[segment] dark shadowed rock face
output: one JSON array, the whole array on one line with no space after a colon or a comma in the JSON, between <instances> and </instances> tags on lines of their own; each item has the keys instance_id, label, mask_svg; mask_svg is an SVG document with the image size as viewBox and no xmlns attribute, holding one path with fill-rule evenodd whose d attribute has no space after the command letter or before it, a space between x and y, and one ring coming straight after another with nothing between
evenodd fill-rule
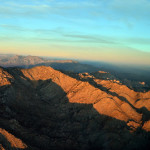
<instances>
[{"instance_id":1,"label":"dark shadowed rock face","mask_svg":"<svg viewBox=\"0 0 150 150\"><path fill-rule=\"evenodd\" d=\"M149 150L150 146L149 144L150 136L149 132L150 130L150 92L135 92L115 79L109 74L105 79L104 72L100 72L96 74L71 74L66 72L65 74L50 67L41 66L29 69L23 69L11 68L5 69L1 68L0 75L0 79L1 83L0 88L0 135L0 149L24 149L47 150L51 149L58 150L56 149L73 150L92 150L96 149L109 150L127 150L125 149L133 150L138 149Z\"/></svg>"}]
</instances>

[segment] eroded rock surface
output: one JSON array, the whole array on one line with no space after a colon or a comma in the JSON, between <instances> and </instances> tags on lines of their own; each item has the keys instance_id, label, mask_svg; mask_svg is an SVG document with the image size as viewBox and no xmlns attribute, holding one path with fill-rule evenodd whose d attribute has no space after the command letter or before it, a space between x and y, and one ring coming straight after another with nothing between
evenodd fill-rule
<instances>
[{"instance_id":1,"label":"eroded rock surface","mask_svg":"<svg viewBox=\"0 0 150 150\"><path fill-rule=\"evenodd\" d=\"M71 75L70 73L63 73L50 67L41 66L28 69L9 68L5 70L1 67L0 81L1 79L0 96L1 111L0 120L0 132L2 132L4 136L9 133L7 140L7 142L17 144L22 144L22 149L77 149L102 149L106 150L110 149L114 150L121 149L150 149L149 141L150 137L149 133L150 129L150 92L136 92L128 87L112 76L107 74L106 72L101 72L90 74L88 73ZM1 149L7 149L5 144L1 144ZM12 149L14 147L10 144Z\"/></svg>"}]
</instances>

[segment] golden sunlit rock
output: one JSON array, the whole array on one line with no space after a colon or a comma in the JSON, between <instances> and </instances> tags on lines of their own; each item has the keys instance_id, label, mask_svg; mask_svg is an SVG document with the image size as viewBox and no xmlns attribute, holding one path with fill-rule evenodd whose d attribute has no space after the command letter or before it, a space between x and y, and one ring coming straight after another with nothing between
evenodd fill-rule
<instances>
[{"instance_id":1,"label":"golden sunlit rock","mask_svg":"<svg viewBox=\"0 0 150 150\"><path fill-rule=\"evenodd\" d=\"M12 147L23 149L28 147L40 149L48 149L48 147L54 147L68 149L66 148L73 146L76 150L78 146L83 150L82 144L92 147L91 143L99 147L99 143L102 145L101 141L108 142L110 147L116 148L116 143L119 143L114 139L122 139L120 141L125 146L126 141L131 141L128 139L135 139L134 132L138 131L137 139L142 135L143 129L146 133L150 131L149 127L150 105L150 92L137 92L123 84L112 76L105 72L100 72L89 74L90 73L71 74L67 72L63 73L50 67L43 66L39 66L29 69L18 69L12 68L3 70L1 68L0 80L1 78L1 109L0 109L2 116L2 122L6 122L6 129L0 129L0 133L5 137ZM16 132L19 136L24 138L26 144L8 132L10 129ZM108 140L110 136L114 144ZM5 145L1 145L1 149L5 149ZM126 136L125 139L121 136ZM142 138L148 137L146 136Z\"/></svg>"},{"instance_id":2,"label":"golden sunlit rock","mask_svg":"<svg viewBox=\"0 0 150 150\"><path fill-rule=\"evenodd\" d=\"M1 128L0 129L0 134L2 134L6 139L8 141L12 148L17 148L15 149L19 148L17 149L23 149L27 148L27 145L22 142L23 141L18 138L16 138L16 137L5 130ZM1 147L2 150L4 149L1 144L2 149Z\"/></svg>"}]
</instances>

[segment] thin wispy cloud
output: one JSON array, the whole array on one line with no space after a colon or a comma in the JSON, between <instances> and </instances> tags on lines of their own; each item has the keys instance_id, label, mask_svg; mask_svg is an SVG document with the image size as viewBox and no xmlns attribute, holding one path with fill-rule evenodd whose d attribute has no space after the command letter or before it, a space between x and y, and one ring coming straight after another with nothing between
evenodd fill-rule
<instances>
[{"instance_id":1,"label":"thin wispy cloud","mask_svg":"<svg viewBox=\"0 0 150 150\"><path fill-rule=\"evenodd\" d=\"M62 45L76 47L80 46L82 47L96 48L103 49L103 47L110 49L113 47L114 49L117 48L121 51L124 49L130 49L132 52L132 48L147 52L150 51L149 38L150 32L149 28L150 22L149 16L150 16L150 0L128 0L124 1L118 0L75 0L77 1L71 0L69 1L67 0L10 0L8 1L0 0L1 5L0 6L0 39L6 42L16 41L16 43L23 42L29 43L33 42L36 48L36 43L43 43L44 46L50 48L52 44L58 45Z\"/></svg>"},{"instance_id":2,"label":"thin wispy cloud","mask_svg":"<svg viewBox=\"0 0 150 150\"><path fill-rule=\"evenodd\" d=\"M37 41L35 40L40 41L41 39L42 43L44 41L50 41L57 42L55 41L67 42L92 43L108 44L113 45L111 44L122 45L126 46L129 43L136 44L149 45L150 43L150 39L148 38L139 38L135 37L129 38L115 38L107 36L97 35L88 35L81 33L77 33L77 31L73 31L73 32L66 31L62 28L44 29L34 29L26 28L19 26L4 24L0 24L1 29L2 28L4 28L7 30L11 30L17 32L32 32L34 36L29 38L31 39L29 40ZM50 36L52 35L56 35L59 37L55 38L51 38ZM35 38L35 37L40 34L41 37L44 37L42 38ZM23 40L28 38L20 37L18 39L22 39ZM9 36L8 40L13 39L13 36L11 39ZM3 40L7 40L6 36ZM15 38L16 40L17 38L16 36Z\"/></svg>"},{"instance_id":3,"label":"thin wispy cloud","mask_svg":"<svg viewBox=\"0 0 150 150\"><path fill-rule=\"evenodd\" d=\"M72 42L80 42L87 43L85 42L96 43L101 43L110 44L114 44L115 42L110 40L106 40L106 36L105 38L103 37L99 37L96 35L91 35L75 34L67 33L67 32L60 28L55 28L50 30L46 29L30 29L18 26L3 24L1 25L0 26L1 27L2 27L6 29L18 32L18 31L21 32L31 32L35 34L36 36L36 34L40 34L44 37L44 35L56 34L60 36L58 37L53 39L53 38L35 38L35 37L31 40L46 41L53 41L57 42L55 41ZM18 39L20 39L24 40L24 36L23 38L19 37ZM8 38L9 40L12 38ZM14 38L17 39L17 37ZM3 39L8 39L6 38L5 38Z\"/></svg>"},{"instance_id":4,"label":"thin wispy cloud","mask_svg":"<svg viewBox=\"0 0 150 150\"><path fill-rule=\"evenodd\" d=\"M74 39L81 39L82 41L83 43L83 41L86 42L100 43L111 44L115 44L115 41L111 40L107 37L107 39L105 36L105 38L101 36L101 37L97 35L90 35L76 34L65 34L62 36L68 37Z\"/></svg>"}]
</instances>

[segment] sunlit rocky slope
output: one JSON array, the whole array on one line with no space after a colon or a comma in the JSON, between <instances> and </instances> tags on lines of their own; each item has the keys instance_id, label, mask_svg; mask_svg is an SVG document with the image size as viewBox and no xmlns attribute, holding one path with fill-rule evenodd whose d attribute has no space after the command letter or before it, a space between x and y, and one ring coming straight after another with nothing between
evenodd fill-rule
<instances>
[{"instance_id":1,"label":"sunlit rocky slope","mask_svg":"<svg viewBox=\"0 0 150 150\"><path fill-rule=\"evenodd\" d=\"M40 66L29 69L7 68L8 69L0 68L0 129L0 137L1 149L33 149L37 150L42 149L42 150L51 149L73 149L77 150L92 149L117 150L149 149L150 132L150 91L146 92L136 92L125 85L110 74L106 72L100 71L93 73L78 73L80 74L65 72L60 72L50 67Z\"/></svg>"}]
</instances>

